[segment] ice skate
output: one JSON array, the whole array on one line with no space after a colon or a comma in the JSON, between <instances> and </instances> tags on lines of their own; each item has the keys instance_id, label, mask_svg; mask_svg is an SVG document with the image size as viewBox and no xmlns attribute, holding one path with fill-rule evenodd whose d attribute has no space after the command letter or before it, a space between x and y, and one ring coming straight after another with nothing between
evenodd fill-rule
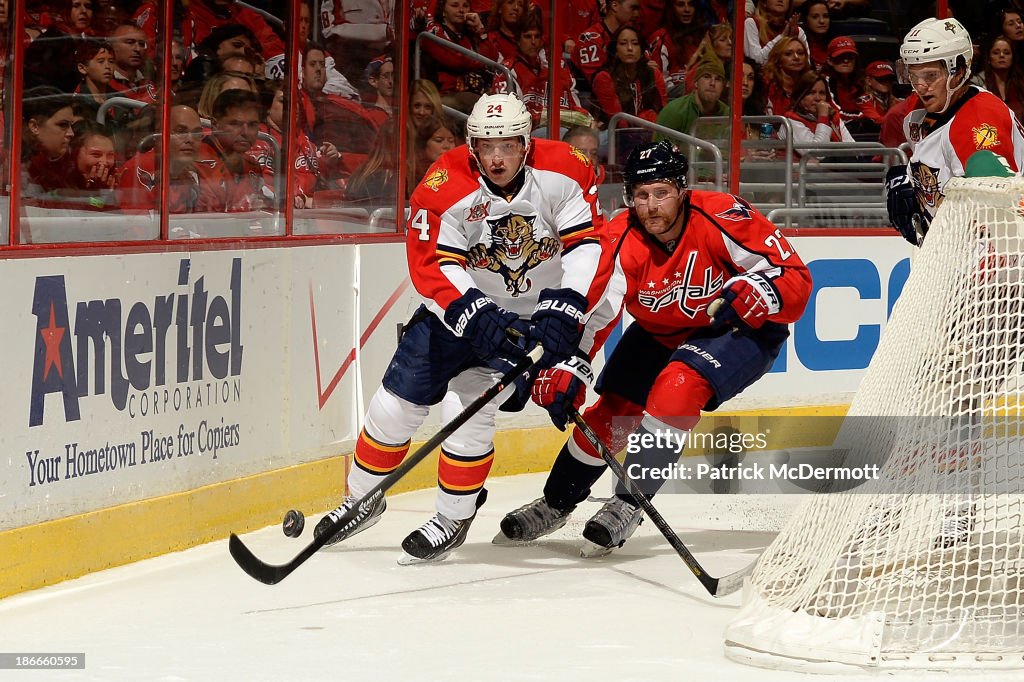
<instances>
[{"instance_id":1,"label":"ice skate","mask_svg":"<svg viewBox=\"0 0 1024 682\"><path fill-rule=\"evenodd\" d=\"M592 558L607 555L617 548L622 546L633 533L643 520L643 513L641 508L632 505L617 497L613 497L587 522L582 534L586 542L581 549L581 557Z\"/></svg>"},{"instance_id":2,"label":"ice skate","mask_svg":"<svg viewBox=\"0 0 1024 682\"><path fill-rule=\"evenodd\" d=\"M334 534L327 542L325 546L329 546L342 541L370 527L378 522L386 507L386 500L382 495L365 510L363 510L351 521ZM314 537L319 537L326 532L333 522L343 516L351 510L353 506L359 502L359 498L352 496L347 496L341 505L320 519L314 530Z\"/></svg>"},{"instance_id":3,"label":"ice skate","mask_svg":"<svg viewBox=\"0 0 1024 682\"><path fill-rule=\"evenodd\" d=\"M575 505L565 510L559 510L552 507L547 503L544 497L541 497L506 514L500 523L500 532L492 539L492 544L503 545L510 545L529 542L556 531L565 525L570 517Z\"/></svg>"},{"instance_id":4,"label":"ice skate","mask_svg":"<svg viewBox=\"0 0 1024 682\"><path fill-rule=\"evenodd\" d=\"M455 549L463 544L476 514L468 519L453 520L437 512L433 517L403 540L402 547L405 553L398 561L399 565L409 565L442 561ZM476 510L486 501L487 492L484 488L477 497Z\"/></svg>"}]
</instances>

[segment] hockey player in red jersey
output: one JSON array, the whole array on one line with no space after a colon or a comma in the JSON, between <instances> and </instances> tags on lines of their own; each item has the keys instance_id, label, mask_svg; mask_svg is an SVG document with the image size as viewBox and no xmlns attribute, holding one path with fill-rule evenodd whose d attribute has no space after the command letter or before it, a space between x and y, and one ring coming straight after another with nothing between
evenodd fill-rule
<instances>
[{"instance_id":1,"label":"hockey player in red jersey","mask_svg":"<svg viewBox=\"0 0 1024 682\"><path fill-rule=\"evenodd\" d=\"M701 411L713 410L767 373L789 334L787 325L801 316L812 288L809 271L779 230L745 201L731 194L687 189L687 158L666 141L634 148L624 169L625 202L630 208L609 223L608 232L617 240L616 277L621 269L626 285L625 308L636 320L626 329L595 385L600 397L583 416L613 453L657 435L671 434L671 446L646 448L627 454L625 466L647 496L653 496L662 481L635 472L666 468L679 458L681 441L699 420ZM577 429L559 452L545 485L544 496L505 515L495 544L533 540L560 528L604 471L604 461ZM622 545L639 524L643 516L638 501L619 487L615 496L586 523L584 556L600 555ZM565 427L567 406L583 403L584 383L568 372L553 369L537 379L532 390L534 401L547 409L556 425Z\"/></svg>"},{"instance_id":2,"label":"hockey player in red jersey","mask_svg":"<svg viewBox=\"0 0 1024 682\"><path fill-rule=\"evenodd\" d=\"M1024 166L1024 129L1008 106L992 93L969 84L971 59L973 52L971 37L957 20L929 18L912 28L901 45L901 58L909 74L908 78L921 102L921 107L910 112L904 120L904 132L913 149L909 166L892 166L886 177L887 206L890 222L911 244L920 244L943 198L942 190L949 178L963 176L967 160L977 151L987 150L1004 157L1012 170L1019 173Z\"/></svg>"},{"instance_id":3,"label":"hockey player in red jersey","mask_svg":"<svg viewBox=\"0 0 1024 682\"><path fill-rule=\"evenodd\" d=\"M449 421L537 342L545 351L537 367L550 367L573 356L579 346L584 324L610 278L611 258L603 258L604 226L598 210L594 170L588 158L564 142L531 138L531 114L514 94L481 96L466 123L467 143L442 155L412 193L407 232L408 267L413 284L426 301L408 323L378 391L371 400L356 446L348 483L350 496L318 524L315 533L321 534L406 457L411 437L433 406L441 403L442 421ZM403 564L440 559L462 544L486 492L483 487L492 463L496 410L509 396L504 393L443 442L438 467L437 514L403 540ZM334 543L375 523L385 508L383 498L331 538Z\"/></svg>"}]
</instances>

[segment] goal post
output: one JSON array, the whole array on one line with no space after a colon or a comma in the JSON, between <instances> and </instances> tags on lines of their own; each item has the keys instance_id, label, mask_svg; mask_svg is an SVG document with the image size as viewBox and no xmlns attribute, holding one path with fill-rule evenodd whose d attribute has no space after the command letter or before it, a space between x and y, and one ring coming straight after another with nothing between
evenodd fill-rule
<instances>
[{"instance_id":1,"label":"goal post","mask_svg":"<svg viewBox=\"0 0 1024 682\"><path fill-rule=\"evenodd\" d=\"M851 492L813 495L806 500L761 557L744 590L742 609L724 633L729 658L766 667L828 672L845 669L1024 668L1024 389L1021 382L1024 342L1024 178L954 178L947 184L941 205L834 445L848 464L878 463L880 476Z\"/></svg>"}]
</instances>

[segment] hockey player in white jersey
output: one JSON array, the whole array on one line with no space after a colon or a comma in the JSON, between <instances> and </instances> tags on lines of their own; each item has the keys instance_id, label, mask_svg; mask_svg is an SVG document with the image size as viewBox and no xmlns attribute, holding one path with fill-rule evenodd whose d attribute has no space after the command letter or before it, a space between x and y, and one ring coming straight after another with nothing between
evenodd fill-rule
<instances>
[{"instance_id":1,"label":"hockey player in white jersey","mask_svg":"<svg viewBox=\"0 0 1024 682\"><path fill-rule=\"evenodd\" d=\"M504 94L481 97L467 121L467 143L446 153L430 168L413 193L407 230L407 256L411 282L426 300L407 325L379 389L370 402L356 445L348 481L349 497L315 527L319 535L404 460L413 435L433 405L441 403L442 421L450 421L537 342L545 349L537 369L550 368L576 354L586 319L599 301L613 270L611 258L603 258L605 232L598 208L594 169L589 159L565 142L531 139L531 116L517 96ZM442 559L464 542L468 529L486 495L483 486L492 463L496 411L509 396L505 392L443 442L438 467L437 514L403 540L404 563ZM383 498L330 539L335 543L374 524L386 507Z\"/></svg>"},{"instance_id":2,"label":"hockey player in white jersey","mask_svg":"<svg viewBox=\"0 0 1024 682\"><path fill-rule=\"evenodd\" d=\"M1024 166L1024 130L1009 107L993 93L969 84L971 59L973 51L971 37L957 20L929 18L916 25L906 36L900 48L905 76L921 99L922 107L909 113L904 122L904 134L914 150L908 166L899 165L890 168L886 180L887 205L890 222L911 244L920 245L943 198L943 187L950 178L963 176L968 157L980 150L988 150L1005 158L1011 169L1018 174Z\"/></svg>"}]
</instances>

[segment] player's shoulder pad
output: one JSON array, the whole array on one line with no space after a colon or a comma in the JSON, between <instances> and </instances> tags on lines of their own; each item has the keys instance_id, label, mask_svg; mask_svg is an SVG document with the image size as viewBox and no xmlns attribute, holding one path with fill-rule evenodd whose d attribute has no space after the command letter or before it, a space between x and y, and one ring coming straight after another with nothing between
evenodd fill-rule
<instances>
[{"instance_id":1,"label":"player's shoulder pad","mask_svg":"<svg viewBox=\"0 0 1024 682\"><path fill-rule=\"evenodd\" d=\"M412 194L411 203L430 208L441 214L452 205L477 188L479 172L475 161L470 154L467 145L462 145L445 153L428 169L424 176L417 184Z\"/></svg>"},{"instance_id":2,"label":"player's shoulder pad","mask_svg":"<svg viewBox=\"0 0 1024 682\"><path fill-rule=\"evenodd\" d=\"M556 172L572 178L581 184L590 183L594 172L593 165L589 158L579 150L566 142L537 138L533 138L529 164L536 170Z\"/></svg>"}]
</instances>

